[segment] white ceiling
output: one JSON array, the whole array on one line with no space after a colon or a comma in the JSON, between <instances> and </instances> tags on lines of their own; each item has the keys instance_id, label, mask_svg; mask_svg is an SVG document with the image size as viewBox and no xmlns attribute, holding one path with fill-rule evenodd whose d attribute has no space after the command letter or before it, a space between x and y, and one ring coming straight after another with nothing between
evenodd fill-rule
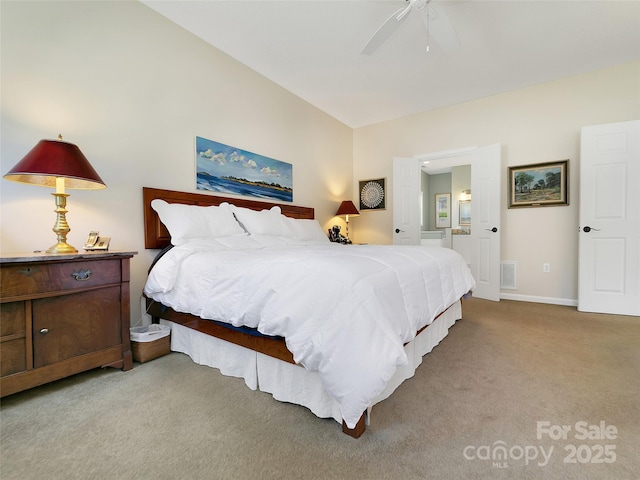
<instances>
[{"instance_id":1,"label":"white ceiling","mask_svg":"<svg viewBox=\"0 0 640 480\"><path fill-rule=\"evenodd\" d=\"M427 30L419 12L413 11L397 32L371 56L362 55L360 51L374 32L392 13L406 5L404 0L143 0L148 6L237 60L353 128L367 125L623 63L640 58L640 1L542 0L521 1L517 0L483 1L432 0L430 52L426 54ZM446 13L460 42L459 48L445 52L437 41L438 16Z\"/></svg>"}]
</instances>

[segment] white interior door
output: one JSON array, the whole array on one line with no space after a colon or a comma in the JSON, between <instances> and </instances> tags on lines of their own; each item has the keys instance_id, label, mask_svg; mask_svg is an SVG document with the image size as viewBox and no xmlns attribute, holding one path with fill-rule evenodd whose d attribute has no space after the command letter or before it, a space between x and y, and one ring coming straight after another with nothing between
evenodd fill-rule
<instances>
[{"instance_id":1,"label":"white interior door","mask_svg":"<svg viewBox=\"0 0 640 480\"><path fill-rule=\"evenodd\" d=\"M501 148L499 144L489 146L423 155L411 159L398 157L393 159L393 190L394 244L420 245L420 164L425 159L436 159L454 156L469 155L471 164L472 213L471 237L472 247L471 269L477 284L473 293L475 297L498 301L500 297L500 222L501 188L500 180L501 164Z\"/></svg>"},{"instance_id":2,"label":"white interior door","mask_svg":"<svg viewBox=\"0 0 640 480\"><path fill-rule=\"evenodd\" d=\"M583 311L631 315L640 315L640 209L638 199L638 187L640 183L640 120L620 123L584 127L581 134L579 240L579 267L578 310Z\"/></svg>"},{"instance_id":3,"label":"white interior door","mask_svg":"<svg viewBox=\"0 0 640 480\"><path fill-rule=\"evenodd\" d=\"M500 216L501 194L500 176L501 168L501 144L494 144L476 149L472 152L471 171L471 194L472 198L471 207L471 229L472 257L471 270L476 282L476 288L473 292L474 297L496 301L500 301L500 241L501 235Z\"/></svg>"},{"instance_id":4,"label":"white interior door","mask_svg":"<svg viewBox=\"0 0 640 480\"><path fill-rule=\"evenodd\" d=\"M393 229L393 243L397 245L420 245L420 239L420 167L418 161L414 158L394 157L393 162L393 218L394 222Z\"/></svg>"}]
</instances>

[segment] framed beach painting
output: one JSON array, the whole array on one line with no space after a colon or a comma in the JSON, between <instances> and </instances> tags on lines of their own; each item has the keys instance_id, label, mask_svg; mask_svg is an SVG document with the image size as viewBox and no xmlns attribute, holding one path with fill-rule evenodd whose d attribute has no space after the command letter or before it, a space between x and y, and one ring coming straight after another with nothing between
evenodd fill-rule
<instances>
[{"instance_id":1,"label":"framed beach painting","mask_svg":"<svg viewBox=\"0 0 640 480\"><path fill-rule=\"evenodd\" d=\"M520 166L508 167L508 187L509 201L508 208L525 207L532 207L569 205L568 182L568 160L558 161Z\"/></svg>"},{"instance_id":2,"label":"framed beach painting","mask_svg":"<svg viewBox=\"0 0 640 480\"><path fill-rule=\"evenodd\" d=\"M213 192L246 196L289 202L293 201L292 174L292 164L280 161L200 137L196 136L196 188Z\"/></svg>"}]
</instances>

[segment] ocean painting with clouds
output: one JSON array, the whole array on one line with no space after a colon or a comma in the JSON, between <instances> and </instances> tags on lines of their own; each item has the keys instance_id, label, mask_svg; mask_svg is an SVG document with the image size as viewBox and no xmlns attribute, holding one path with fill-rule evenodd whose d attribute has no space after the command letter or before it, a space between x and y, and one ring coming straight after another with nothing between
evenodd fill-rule
<instances>
[{"instance_id":1,"label":"ocean painting with clouds","mask_svg":"<svg viewBox=\"0 0 640 480\"><path fill-rule=\"evenodd\" d=\"M293 201L292 176L292 164L273 159L196 136L196 177L197 189L228 194L233 194L282 201Z\"/></svg>"}]
</instances>

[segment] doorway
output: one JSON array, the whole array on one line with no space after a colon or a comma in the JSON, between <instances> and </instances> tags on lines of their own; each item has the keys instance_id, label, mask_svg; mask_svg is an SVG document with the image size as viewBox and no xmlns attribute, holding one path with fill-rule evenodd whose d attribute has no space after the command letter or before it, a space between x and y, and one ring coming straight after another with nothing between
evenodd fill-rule
<instances>
[{"instance_id":1,"label":"doorway","mask_svg":"<svg viewBox=\"0 0 640 480\"><path fill-rule=\"evenodd\" d=\"M393 171L394 225L394 243L420 245L421 213L422 209L417 204L420 200L420 179L423 166L428 162L434 172L436 168L449 168L462 165L471 165L471 193L473 200L470 229L470 252L471 270L476 280L475 296L499 302L500 292L500 180L501 157L500 144L483 147L475 147L418 155L410 159L395 158ZM410 203L406 199L414 199Z\"/></svg>"}]
</instances>

